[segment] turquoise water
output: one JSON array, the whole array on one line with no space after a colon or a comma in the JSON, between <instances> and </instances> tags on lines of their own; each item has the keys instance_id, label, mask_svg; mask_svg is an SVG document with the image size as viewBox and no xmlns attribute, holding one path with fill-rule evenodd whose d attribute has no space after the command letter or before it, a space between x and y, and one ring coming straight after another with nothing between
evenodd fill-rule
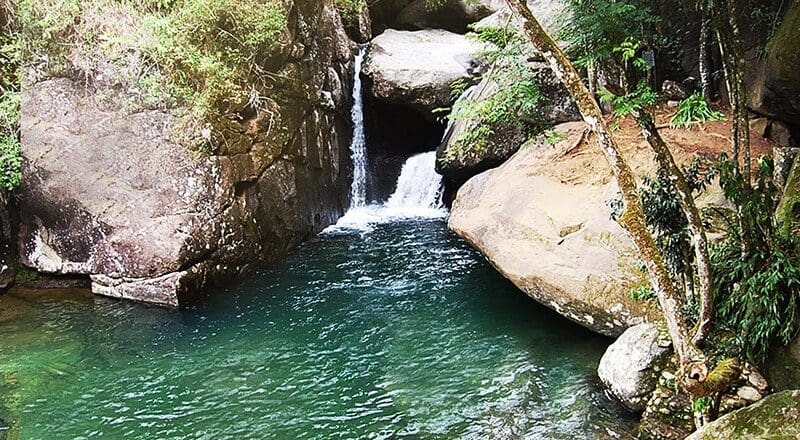
<instances>
[{"instance_id":1,"label":"turquoise water","mask_svg":"<svg viewBox=\"0 0 800 440\"><path fill-rule=\"evenodd\" d=\"M629 429L632 421L604 396L595 379L596 364L609 340L594 335L535 304L498 275L479 255L453 236L439 219L377 225L372 231L328 234L309 242L276 267L264 271L238 285L218 290L186 310L171 311L72 292L52 294L18 291L0 298L0 371L6 376L5 406L18 415L22 439L110 438L115 439L240 439L381 438L385 439L526 438L614 438Z\"/></svg>"}]
</instances>

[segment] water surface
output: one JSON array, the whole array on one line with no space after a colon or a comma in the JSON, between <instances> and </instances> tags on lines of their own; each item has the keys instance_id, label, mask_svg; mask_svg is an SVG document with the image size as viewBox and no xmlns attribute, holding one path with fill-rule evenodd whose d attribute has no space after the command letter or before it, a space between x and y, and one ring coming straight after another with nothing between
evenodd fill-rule
<instances>
[{"instance_id":1,"label":"water surface","mask_svg":"<svg viewBox=\"0 0 800 440\"><path fill-rule=\"evenodd\" d=\"M382 223L367 231L341 231L321 236L306 244L279 265L235 286L217 291L185 310L173 311L70 292L53 295L20 291L0 297L0 370L14 385L0 388L8 406L18 409L22 439L119 438L186 439L258 439L363 438L408 439L611 438L623 435L632 421L604 396L594 379L597 362L609 341L568 322L519 293L472 250L449 233L441 219Z\"/></svg>"}]
</instances>

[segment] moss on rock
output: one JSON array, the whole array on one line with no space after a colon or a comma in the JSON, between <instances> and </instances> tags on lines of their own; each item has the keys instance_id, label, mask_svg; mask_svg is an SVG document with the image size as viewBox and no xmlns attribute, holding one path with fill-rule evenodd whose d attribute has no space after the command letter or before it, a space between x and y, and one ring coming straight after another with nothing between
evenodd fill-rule
<instances>
[{"instance_id":1,"label":"moss on rock","mask_svg":"<svg viewBox=\"0 0 800 440\"><path fill-rule=\"evenodd\" d=\"M726 415L707 425L687 438L687 440L708 440L723 439L727 440L746 439L791 439L800 438L800 391L794 390L771 395L754 404Z\"/></svg>"}]
</instances>

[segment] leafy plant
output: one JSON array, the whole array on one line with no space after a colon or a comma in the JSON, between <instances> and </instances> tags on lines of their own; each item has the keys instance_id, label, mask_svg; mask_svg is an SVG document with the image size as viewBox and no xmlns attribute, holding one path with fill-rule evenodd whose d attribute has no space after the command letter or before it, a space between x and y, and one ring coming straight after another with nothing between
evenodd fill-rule
<instances>
[{"instance_id":1,"label":"leafy plant","mask_svg":"<svg viewBox=\"0 0 800 440\"><path fill-rule=\"evenodd\" d=\"M460 134L445 152L443 159L447 162L456 161L471 154L484 151L492 146L492 138L503 133L498 130L525 130L532 131L538 127L537 116L543 98L535 73L527 62L525 42L516 31L510 29L487 27L475 31L471 37L489 44L490 48L480 54L492 62L493 66L483 79L489 82L493 92L480 99L461 99L457 101L448 117L451 122L460 121L471 121L471 127ZM461 96L469 85L465 80L450 85L453 96Z\"/></svg>"},{"instance_id":2,"label":"leafy plant","mask_svg":"<svg viewBox=\"0 0 800 440\"><path fill-rule=\"evenodd\" d=\"M657 172L655 178L645 177L641 189L641 196L647 222L654 235L658 246L665 258L666 262L673 274L677 278L691 277L694 256L688 230L688 222L679 204L675 187L666 171L661 168ZM711 181L716 174L714 170L703 171L700 161L696 159L687 167L682 170L690 189L694 192L703 190Z\"/></svg>"},{"instance_id":3,"label":"leafy plant","mask_svg":"<svg viewBox=\"0 0 800 440\"><path fill-rule=\"evenodd\" d=\"M712 410L714 405L714 399L708 396L698 398L693 400L692 406L693 412L697 413L706 414Z\"/></svg>"},{"instance_id":4,"label":"leafy plant","mask_svg":"<svg viewBox=\"0 0 800 440\"><path fill-rule=\"evenodd\" d=\"M570 51L579 56L579 65L585 66L591 63L602 65L612 61L616 56L615 49L622 47L624 43L634 44L649 40L656 32L656 27L661 23L661 19L653 10L649 2L626 0L567 0L569 19L564 20L564 25L558 37L568 42Z\"/></svg>"},{"instance_id":5,"label":"leafy plant","mask_svg":"<svg viewBox=\"0 0 800 440\"><path fill-rule=\"evenodd\" d=\"M739 347L745 356L758 363L763 363L773 346L789 344L800 328L800 238L788 228L780 228L773 215L779 199L779 193L771 179L773 168L771 159L762 157L754 186L749 186L734 164L724 155L720 162L720 181L727 198L738 207L741 221L729 221L729 236L712 252L714 295L718 302L717 316L720 322L738 336Z\"/></svg>"},{"instance_id":6,"label":"leafy plant","mask_svg":"<svg viewBox=\"0 0 800 440\"><path fill-rule=\"evenodd\" d=\"M655 292L650 285L643 285L638 287L631 290L629 296L632 300L642 302L648 301L657 297L656 296Z\"/></svg>"},{"instance_id":7,"label":"leafy plant","mask_svg":"<svg viewBox=\"0 0 800 440\"><path fill-rule=\"evenodd\" d=\"M358 16L366 5L366 0L335 0L334 3L342 18L345 24L349 26L353 26L357 20Z\"/></svg>"},{"instance_id":8,"label":"leafy plant","mask_svg":"<svg viewBox=\"0 0 800 440\"><path fill-rule=\"evenodd\" d=\"M687 128L693 125L705 123L711 121L725 120L725 115L718 111L711 109L701 91L693 94L679 104L678 109L670 121L673 128L682 127Z\"/></svg>"},{"instance_id":9,"label":"leafy plant","mask_svg":"<svg viewBox=\"0 0 800 440\"><path fill-rule=\"evenodd\" d=\"M612 93L606 89L599 89L599 98L602 103L611 103L614 107L614 115L618 118L623 118L632 114L637 111L653 106L657 102L658 95L643 81L638 83L637 87L631 92L625 95L620 96Z\"/></svg>"},{"instance_id":10,"label":"leafy plant","mask_svg":"<svg viewBox=\"0 0 800 440\"><path fill-rule=\"evenodd\" d=\"M8 29L1 29L0 36L0 188L10 191L15 189L20 184L22 177L22 158L19 137L20 95L20 66L22 58L22 49L19 34L15 28L16 23L7 23ZM11 15L14 11L0 10L0 13Z\"/></svg>"}]
</instances>

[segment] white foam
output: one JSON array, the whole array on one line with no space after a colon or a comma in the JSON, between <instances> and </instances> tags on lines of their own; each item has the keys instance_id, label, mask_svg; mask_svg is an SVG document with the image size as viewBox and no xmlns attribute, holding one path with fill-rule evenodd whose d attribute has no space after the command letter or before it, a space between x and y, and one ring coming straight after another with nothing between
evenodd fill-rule
<instances>
[{"instance_id":1,"label":"white foam","mask_svg":"<svg viewBox=\"0 0 800 440\"><path fill-rule=\"evenodd\" d=\"M398 181L396 190L385 204L375 204L351 208L335 225L328 228L323 232L341 232L351 230L368 232L377 224L389 223L401 220L419 218L424 219L443 218L448 214L441 201L442 191L442 177L435 172L435 152L428 152L410 157L402 168Z\"/></svg>"}]
</instances>

